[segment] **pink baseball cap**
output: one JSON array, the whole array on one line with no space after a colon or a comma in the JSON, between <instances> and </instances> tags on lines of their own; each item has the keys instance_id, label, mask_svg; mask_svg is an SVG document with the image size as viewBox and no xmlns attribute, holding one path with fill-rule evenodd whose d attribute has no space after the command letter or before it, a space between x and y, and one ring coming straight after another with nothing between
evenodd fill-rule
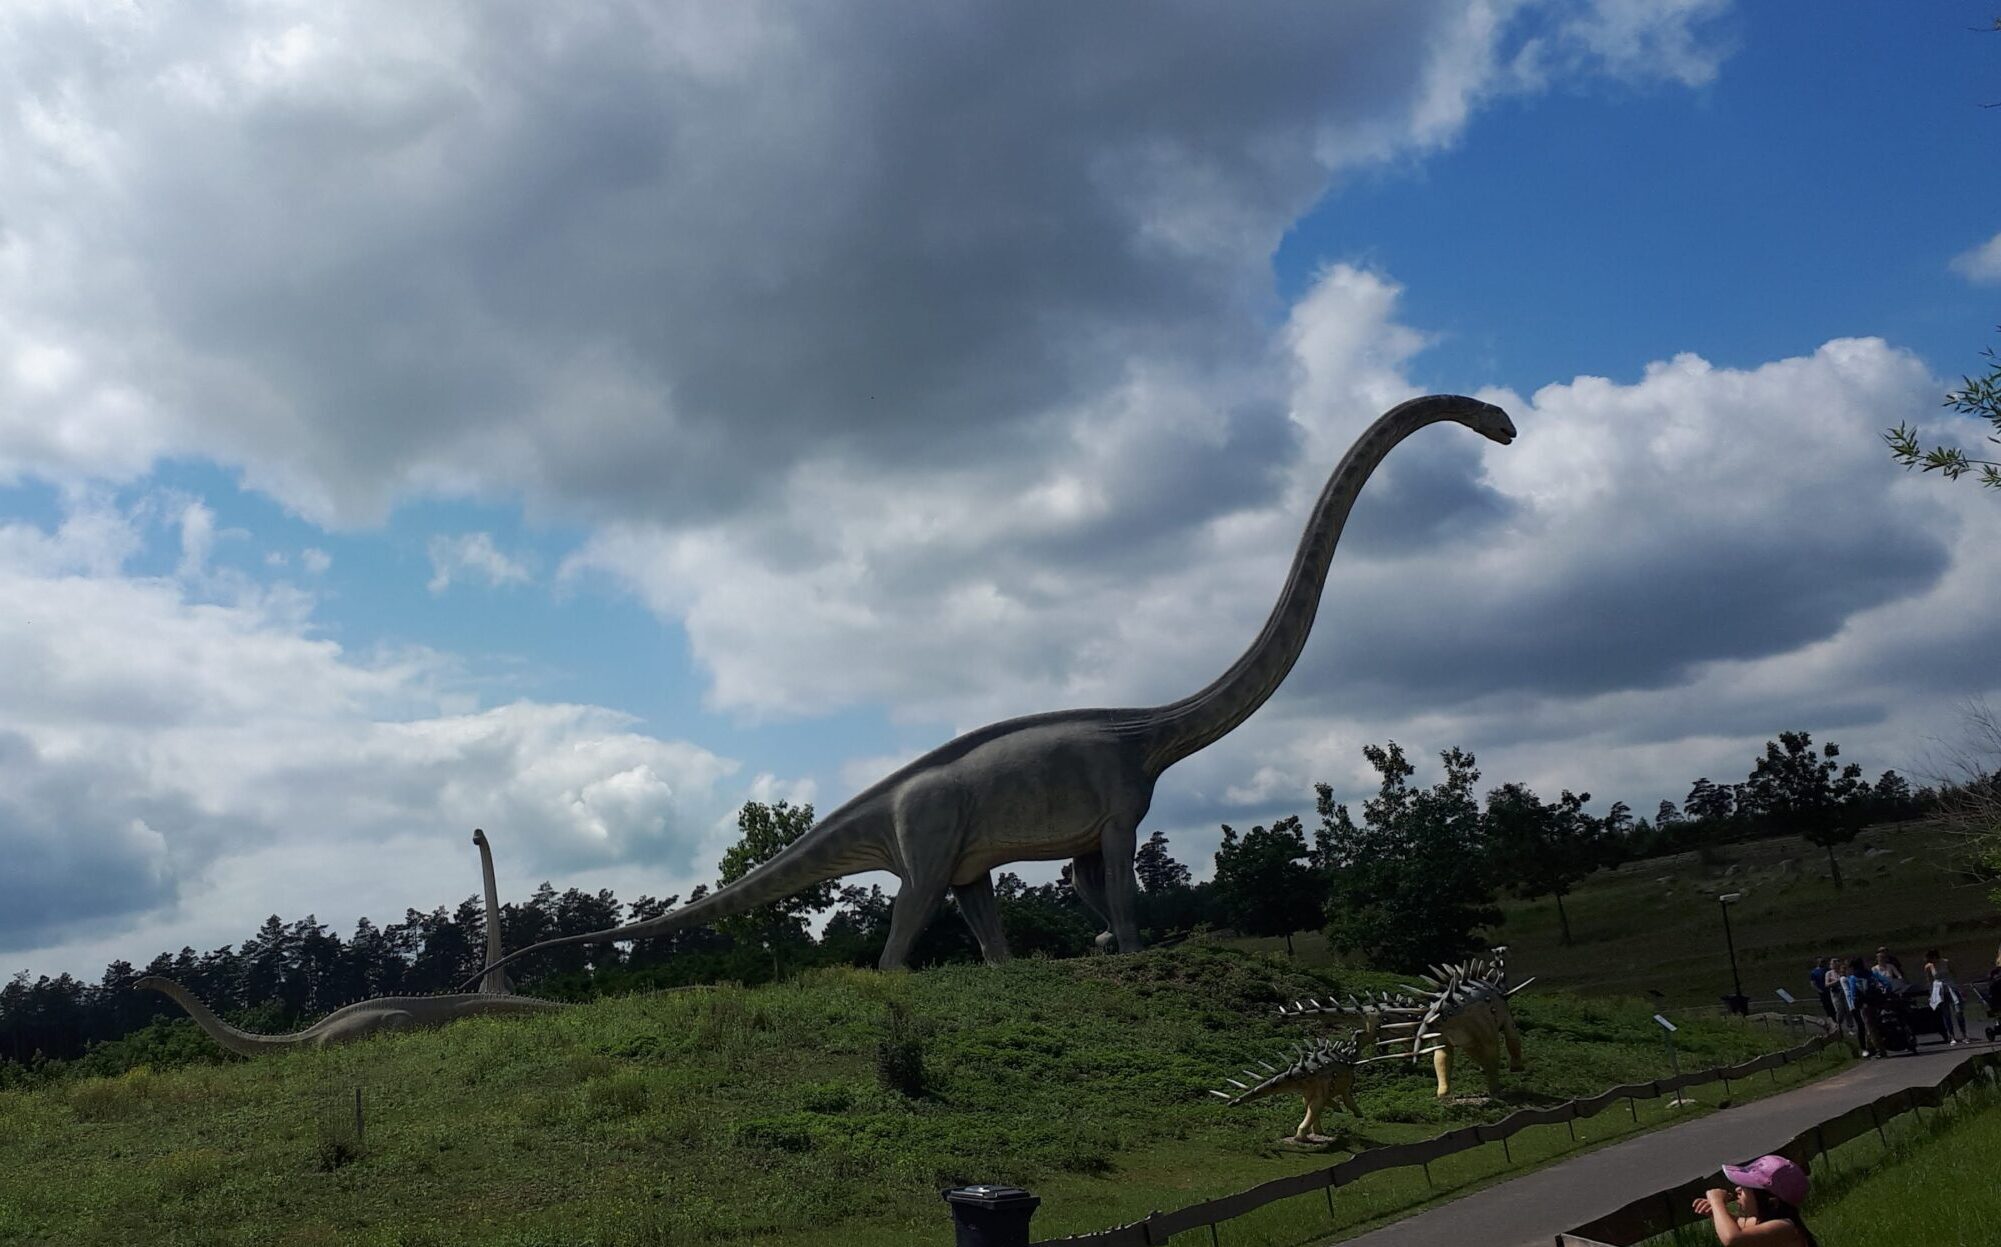
<instances>
[{"instance_id":1,"label":"pink baseball cap","mask_svg":"<svg viewBox=\"0 0 2001 1247\"><path fill-rule=\"evenodd\" d=\"M1807 1174L1798 1164L1779 1155L1766 1155L1741 1165L1725 1164L1721 1167L1724 1175L1736 1185L1749 1189L1767 1190L1796 1209L1805 1203L1808 1193L1809 1183Z\"/></svg>"}]
</instances>

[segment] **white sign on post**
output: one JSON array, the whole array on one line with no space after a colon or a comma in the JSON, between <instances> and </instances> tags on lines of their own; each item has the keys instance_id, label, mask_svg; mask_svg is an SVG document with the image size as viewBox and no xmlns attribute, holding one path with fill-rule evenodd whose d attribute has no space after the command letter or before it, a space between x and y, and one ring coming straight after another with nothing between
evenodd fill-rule
<instances>
[{"instance_id":1,"label":"white sign on post","mask_svg":"<svg viewBox=\"0 0 2001 1247\"><path fill-rule=\"evenodd\" d=\"M1785 1004L1790 1005L1795 1003L1795 999L1785 988L1780 988L1776 990L1778 996Z\"/></svg>"},{"instance_id":2,"label":"white sign on post","mask_svg":"<svg viewBox=\"0 0 2001 1247\"><path fill-rule=\"evenodd\" d=\"M1667 1031L1671 1033L1679 1030L1676 1026L1664 1016L1660 1014L1655 1014L1652 1019Z\"/></svg>"}]
</instances>

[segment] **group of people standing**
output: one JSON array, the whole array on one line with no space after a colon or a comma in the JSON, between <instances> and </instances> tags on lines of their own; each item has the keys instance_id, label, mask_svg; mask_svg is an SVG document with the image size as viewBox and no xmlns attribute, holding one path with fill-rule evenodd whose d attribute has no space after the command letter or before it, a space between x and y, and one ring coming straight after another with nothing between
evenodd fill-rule
<instances>
[{"instance_id":1,"label":"group of people standing","mask_svg":"<svg viewBox=\"0 0 2001 1247\"><path fill-rule=\"evenodd\" d=\"M1866 1056L1881 1058L1890 1055L1883 1024L1884 1010L1906 991L1910 982L1899 959L1885 947L1878 947L1873 963L1862 957L1817 959L1809 970L1810 980L1826 1014L1846 1030L1851 1028ZM1936 948L1926 952L1920 983L1929 987L1928 1005L1937 1015L1940 1033L1949 1046L1969 1042L1962 994L1948 961ZM1997 973L2001 973L2001 957L1997 957Z\"/></svg>"}]
</instances>

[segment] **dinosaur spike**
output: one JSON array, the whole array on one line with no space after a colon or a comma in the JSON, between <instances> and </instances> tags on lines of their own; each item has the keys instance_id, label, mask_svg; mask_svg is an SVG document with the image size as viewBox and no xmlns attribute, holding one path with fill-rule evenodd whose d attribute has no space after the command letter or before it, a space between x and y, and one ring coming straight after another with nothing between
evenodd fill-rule
<instances>
[{"instance_id":1,"label":"dinosaur spike","mask_svg":"<svg viewBox=\"0 0 2001 1247\"><path fill-rule=\"evenodd\" d=\"M1235 1079L1226 1077L1224 1081L1243 1090L1249 1089L1245 1084L1238 1082Z\"/></svg>"},{"instance_id":2,"label":"dinosaur spike","mask_svg":"<svg viewBox=\"0 0 2001 1247\"><path fill-rule=\"evenodd\" d=\"M1208 1090L1208 1094L1221 1098L1228 1101L1232 1098L1228 1093L1218 1090Z\"/></svg>"}]
</instances>

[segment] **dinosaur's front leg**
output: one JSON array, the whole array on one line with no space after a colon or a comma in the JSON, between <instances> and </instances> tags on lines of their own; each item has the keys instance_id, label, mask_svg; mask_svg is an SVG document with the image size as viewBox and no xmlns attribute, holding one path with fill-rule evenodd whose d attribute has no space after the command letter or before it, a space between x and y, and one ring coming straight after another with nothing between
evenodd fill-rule
<instances>
[{"instance_id":1,"label":"dinosaur's front leg","mask_svg":"<svg viewBox=\"0 0 2001 1247\"><path fill-rule=\"evenodd\" d=\"M1450 1044L1441 1039L1441 1045L1434 1053L1434 1068L1436 1079L1436 1097L1443 1098L1449 1094L1450 1086L1450 1070L1453 1050Z\"/></svg>"},{"instance_id":2,"label":"dinosaur's front leg","mask_svg":"<svg viewBox=\"0 0 2001 1247\"><path fill-rule=\"evenodd\" d=\"M1502 1026L1502 1032L1506 1042L1511 1070L1518 1072L1525 1070L1520 1034L1510 1012L1504 1015Z\"/></svg>"},{"instance_id":3,"label":"dinosaur's front leg","mask_svg":"<svg viewBox=\"0 0 2001 1247\"><path fill-rule=\"evenodd\" d=\"M977 940L986 964L999 964L1011 959L991 879L990 872L967 884L953 886L952 892L959 904L961 914Z\"/></svg>"}]
</instances>

